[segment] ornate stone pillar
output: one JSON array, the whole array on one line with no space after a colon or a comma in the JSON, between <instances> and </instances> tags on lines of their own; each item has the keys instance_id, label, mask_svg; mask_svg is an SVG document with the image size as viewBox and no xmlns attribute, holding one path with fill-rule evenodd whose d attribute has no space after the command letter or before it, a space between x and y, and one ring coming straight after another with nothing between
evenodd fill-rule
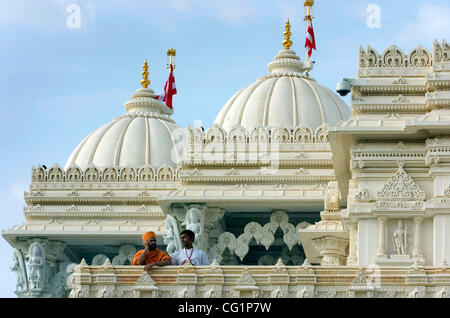
<instances>
[{"instance_id":1,"label":"ornate stone pillar","mask_svg":"<svg viewBox=\"0 0 450 318\"><path fill-rule=\"evenodd\" d=\"M345 257L346 255L345 250L348 244L348 240L339 237L331 236L323 236L325 237L316 238L312 240L316 248L320 253L322 257L321 265L326 266L334 266L345 265Z\"/></svg>"},{"instance_id":2,"label":"ornate stone pillar","mask_svg":"<svg viewBox=\"0 0 450 318\"><path fill-rule=\"evenodd\" d=\"M349 250L349 255L347 259L347 265L351 266L353 265L357 265L357 222L349 222L348 224L350 232L349 237L350 235Z\"/></svg>"},{"instance_id":3,"label":"ornate stone pillar","mask_svg":"<svg viewBox=\"0 0 450 318\"><path fill-rule=\"evenodd\" d=\"M378 218L379 226L379 242L377 252L377 258L386 258L388 257L387 254L385 238L385 230L387 218L383 217L379 217L381 218Z\"/></svg>"},{"instance_id":4,"label":"ornate stone pillar","mask_svg":"<svg viewBox=\"0 0 450 318\"><path fill-rule=\"evenodd\" d=\"M414 217L413 220L415 224L415 236L414 243L413 258L417 258L419 260L423 260L424 257L423 252L422 246L421 231L421 226L423 219L423 217Z\"/></svg>"}]
</instances>

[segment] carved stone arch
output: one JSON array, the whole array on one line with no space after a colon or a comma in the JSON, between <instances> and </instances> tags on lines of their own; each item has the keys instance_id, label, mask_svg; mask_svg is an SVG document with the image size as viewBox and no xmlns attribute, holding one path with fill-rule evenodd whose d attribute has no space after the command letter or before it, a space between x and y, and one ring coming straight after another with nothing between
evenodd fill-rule
<instances>
[{"instance_id":1,"label":"carved stone arch","mask_svg":"<svg viewBox=\"0 0 450 318\"><path fill-rule=\"evenodd\" d=\"M367 67L367 52L363 49L362 45L359 50L359 66L360 68L364 68Z\"/></svg>"},{"instance_id":2,"label":"carved stone arch","mask_svg":"<svg viewBox=\"0 0 450 318\"><path fill-rule=\"evenodd\" d=\"M410 52L408 61L410 66L419 67L427 67L431 65L431 60L432 58L430 52L421 46L418 46Z\"/></svg>"},{"instance_id":3,"label":"carved stone arch","mask_svg":"<svg viewBox=\"0 0 450 318\"><path fill-rule=\"evenodd\" d=\"M328 125L325 123L316 129L315 134L315 142L318 143L327 143L328 141Z\"/></svg>"},{"instance_id":4,"label":"carved stone arch","mask_svg":"<svg viewBox=\"0 0 450 318\"><path fill-rule=\"evenodd\" d=\"M278 128L273 128L271 132L271 142L274 143L290 143L291 141L291 133L289 129L284 127L285 128L276 127Z\"/></svg>"},{"instance_id":5,"label":"carved stone arch","mask_svg":"<svg viewBox=\"0 0 450 318\"><path fill-rule=\"evenodd\" d=\"M84 180L88 182L98 182L100 179L100 173L96 166L91 165L89 166L88 166L84 172Z\"/></svg>"},{"instance_id":6,"label":"carved stone arch","mask_svg":"<svg viewBox=\"0 0 450 318\"><path fill-rule=\"evenodd\" d=\"M438 41L436 39L433 44L433 61L434 63L438 63L441 62L443 56L443 52L442 47Z\"/></svg>"},{"instance_id":7,"label":"carved stone arch","mask_svg":"<svg viewBox=\"0 0 450 318\"><path fill-rule=\"evenodd\" d=\"M204 133L203 129L202 129L198 127L192 129L193 136L192 136L194 145L195 144L203 144L204 140Z\"/></svg>"},{"instance_id":8,"label":"carved stone arch","mask_svg":"<svg viewBox=\"0 0 450 318\"><path fill-rule=\"evenodd\" d=\"M124 182L134 182L136 178L136 172L134 168L130 167L125 167L127 168L122 168L120 172L120 179Z\"/></svg>"},{"instance_id":9,"label":"carved stone arch","mask_svg":"<svg viewBox=\"0 0 450 318\"><path fill-rule=\"evenodd\" d=\"M32 182L45 182L47 179L47 171L40 165L38 165L37 168L34 168L33 166L32 173Z\"/></svg>"},{"instance_id":10,"label":"carved stone arch","mask_svg":"<svg viewBox=\"0 0 450 318\"><path fill-rule=\"evenodd\" d=\"M164 165L158 169L157 176L157 180L160 181L165 182L169 182L173 181L174 175L173 168L167 165Z\"/></svg>"},{"instance_id":11,"label":"carved stone arch","mask_svg":"<svg viewBox=\"0 0 450 318\"><path fill-rule=\"evenodd\" d=\"M92 266L100 266L104 265L107 260L109 261L109 259L106 255L102 254L98 254L94 256L92 260Z\"/></svg>"},{"instance_id":12,"label":"carved stone arch","mask_svg":"<svg viewBox=\"0 0 450 318\"><path fill-rule=\"evenodd\" d=\"M260 127L256 128L254 128L250 134L250 139L252 142L259 143L268 143L269 141L269 136L270 136L269 132L266 128Z\"/></svg>"},{"instance_id":13,"label":"carved stone arch","mask_svg":"<svg viewBox=\"0 0 450 318\"><path fill-rule=\"evenodd\" d=\"M60 182L64 181L64 172L62 168L57 164L56 164L50 168L48 172L47 179L48 182Z\"/></svg>"},{"instance_id":14,"label":"carved stone arch","mask_svg":"<svg viewBox=\"0 0 450 318\"><path fill-rule=\"evenodd\" d=\"M442 60L443 62L447 62L450 61L450 45L444 40L443 39L442 46Z\"/></svg>"},{"instance_id":15,"label":"carved stone arch","mask_svg":"<svg viewBox=\"0 0 450 318\"><path fill-rule=\"evenodd\" d=\"M368 45L367 58L367 64L366 62L367 67L377 67L381 66L381 61L380 56L376 50L369 46Z\"/></svg>"},{"instance_id":16,"label":"carved stone arch","mask_svg":"<svg viewBox=\"0 0 450 318\"><path fill-rule=\"evenodd\" d=\"M248 134L247 130L243 127L241 126L239 126L234 128L229 132L228 139L230 142L239 143L243 143L247 142L248 138Z\"/></svg>"},{"instance_id":17,"label":"carved stone arch","mask_svg":"<svg viewBox=\"0 0 450 318\"><path fill-rule=\"evenodd\" d=\"M146 166L142 166L139 170L138 177L139 181L144 182L150 182L154 181L155 177L155 172L152 166L148 165L144 165Z\"/></svg>"},{"instance_id":18,"label":"carved stone arch","mask_svg":"<svg viewBox=\"0 0 450 318\"><path fill-rule=\"evenodd\" d=\"M312 143L313 141L313 135L312 131L309 127L305 126L306 127L299 127L295 128L293 135L293 141L296 143Z\"/></svg>"},{"instance_id":19,"label":"carved stone arch","mask_svg":"<svg viewBox=\"0 0 450 318\"><path fill-rule=\"evenodd\" d=\"M405 66L405 55L401 49L394 45L384 51L382 59L384 68L385 67L401 67Z\"/></svg>"},{"instance_id":20,"label":"carved stone arch","mask_svg":"<svg viewBox=\"0 0 450 318\"><path fill-rule=\"evenodd\" d=\"M118 172L116 168L112 167L108 167L103 170L102 179L105 182L113 182L117 181L118 177Z\"/></svg>"},{"instance_id":21,"label":"carved stone arch","mask_svg":"<svg viewBox=\"0 0 450 318\"><path fill-rule=\"evenodd\" d=\"M66 181L69 182L79 182L81 181L83 177L83 173L81 169L76 165L71 165L67 170L65 174L66 174Z\"/></svg>"},{"instance_id":22,"label":"carved stone arch","mask_svg":"<svg viewBox=\"0 0 450 318\"><path fill-rule=\"evenodd\" d=\"M218 124L214 124L213 126L206 131L206 142L209 143L223 143L225 140L226 133L225 132Z\"/></svg>"}]
</instances>

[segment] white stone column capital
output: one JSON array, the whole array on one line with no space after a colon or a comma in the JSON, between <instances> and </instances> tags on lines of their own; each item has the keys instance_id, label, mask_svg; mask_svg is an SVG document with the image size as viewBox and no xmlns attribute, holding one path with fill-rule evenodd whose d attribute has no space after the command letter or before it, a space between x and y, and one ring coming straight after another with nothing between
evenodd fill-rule
<instances>
[{"instance_id":1,"label":"white stone column capital","mask_svg":"<svg viewBox=\"0 0 450 318\"><path fill-rule=\"evenodd\" d=\"M413 220L415 224L421 224L423 222L424 218L423 216L417 216L413 217Z\"/></svg>"}]
</instances>

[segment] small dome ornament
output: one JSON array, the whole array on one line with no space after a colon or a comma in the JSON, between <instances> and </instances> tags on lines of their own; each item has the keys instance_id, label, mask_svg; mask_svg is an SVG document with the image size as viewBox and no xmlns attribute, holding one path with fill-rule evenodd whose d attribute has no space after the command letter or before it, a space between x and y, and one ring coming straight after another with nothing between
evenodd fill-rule
<instances>
[{"instance_id":1,"label":"small dome ornament","mask_svg":"<svg viewBox=\"0 0 450 318\"><path fill-rule=\"evenodd\" d=\"M150 80L148 78L149 73L148 71L149 65L148 67L147 59L146 59L143 66L143 73L142 71L143 78L140 82L143 88L148 88L149 84L150 84Z\"/></svg>"},{"instance_id":2,"label":"small dome ornament","mask_svg":"<svg viewBox=\"0 0 450 318\"><path fill-rule=\"evenodd\" d=\"M286 50L290 50L290 48L293 44L293 43L290 38L292 34L290 31L291 27L289 19L287 19L287 22L286 22L284 35L285 39L282 43L284 47Z\"/></svg>"}]
</instances>

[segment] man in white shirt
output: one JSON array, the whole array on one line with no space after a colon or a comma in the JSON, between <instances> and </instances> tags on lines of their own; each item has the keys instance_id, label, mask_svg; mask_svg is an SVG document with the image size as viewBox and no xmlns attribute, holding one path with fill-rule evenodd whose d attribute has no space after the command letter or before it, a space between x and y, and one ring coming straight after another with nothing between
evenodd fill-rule
<instances>
[{"instance_id":1,"label":"man in white shirt","mask_svg":"<svg viewBox=\"0 0 450 318\"><path fill-rule=\"evenodd\" d=\"M183 249L176 252L171 256L173 265L180 265L184 264L188 259L193 266L199 265L210 265L207 255L202 251L198 249L193 247L193 244L195 240L195 233L190 230L185 230L181 232L180 237L182 243L184 247Z\"/></svg>"}]
</instances>

